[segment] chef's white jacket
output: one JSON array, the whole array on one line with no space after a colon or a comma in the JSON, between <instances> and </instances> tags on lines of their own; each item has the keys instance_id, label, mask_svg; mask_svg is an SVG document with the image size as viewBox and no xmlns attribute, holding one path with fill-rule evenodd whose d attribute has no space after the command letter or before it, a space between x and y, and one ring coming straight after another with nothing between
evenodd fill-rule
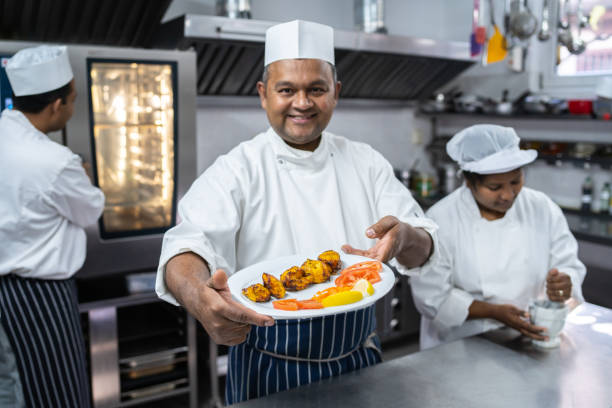
<instances>
[{"instance_id":1,"label":"chef's white jacket","mask_svg":"<svg viewBox=\"0 0 612 408\"><path fill-rule=\"evenodd\" d=\"M467 319L469 306L475 300L498 304L512 304L524 310L532 300L545 297L545 278L550 269L555 268L571 277L572 285L572 295L578 302L584 302L581 287L586 271L585 267L577 257L577 243L570 231L560 208L543 193L524 187L513 205L501 219L490 221L482 218L476 202L470 190L464 185L433 206L427 213L440 227L438 232L440 256L437 263L420 276L412 278L410 282L415 303L422 316L420 337L421 349L429 348L438 344L481 333L501 326L500 322L490 319Z\"/></svg>"},{"instance_id":2,"label":"chef's white jacket","mask_svg":"<svg viewBox=\"0 0 612 408\"><path fill-rule=\"evenodd\" d=\"M81 164L81 159L67 148L51 140L43 133L36 129L22 113L16 110L3 110L0 121L0 275L12 273L25 278L66 279L76 273L83 263L86 255L86 238L84 227L95 222L102 212L104 203L103 193L92 185Z\"/></svg>"},{"instance_id":3,"label":"chef's white jacket","mask_svg":"<svg viewBox=\"0 0 612 408\"><path fill-rule=\"evenodd\" d=\"M336 249L346 243L362 249L370 248L376 242L364 236L366 229L385 215L393 215L415 227L422 227L435 237L436 224L427 219L409 192L395 177L391 165L370 146L324 132L319 146L313 153L289 147L273 130L269 129L221 156L195 182L179 204L180 224L165 233L156 282L156 291L161 298L176 304L176 300L168 293L164 280L165 266L169 259L180 253L192 251L205 259L211 271L222 268L229 274L255 263L287 255L298 254L313 256L325 250ZM408 269L398 266L400 271L407 274L420 272L419 268ZM435 252L428 262L434 262Z\"/></svg>"}]
</instances>

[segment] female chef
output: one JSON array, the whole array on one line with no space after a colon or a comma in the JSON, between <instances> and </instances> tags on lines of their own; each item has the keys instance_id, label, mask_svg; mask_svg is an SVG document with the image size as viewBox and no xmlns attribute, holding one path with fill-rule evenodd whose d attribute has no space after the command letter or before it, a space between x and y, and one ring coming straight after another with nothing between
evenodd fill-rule
<instances>
[{"instance_id":1,"label":"female chef","mask_svg":"<svg viewBox=\"0 0 612 408\"><path fill-rule=\"evenodd\" d=\"M531 300L545 295L552 301L565 302L572 296L578 303L583 301L581 285L585 275L585 267L577 257L577 244L559 207L543 193L523 186L524 178L522 167L535 160L537 151L519 149L519 138L512 128L490 125L475 125L456 134L447 144L447 153L460 166L466 181L464 185L440 201L428 211L428 216L439 225L440 262L431 265L428 272L410 279L416 306L422 315L420 338L420 344L423 349L504 326L514 328L527 337L542 340L547 338L543 328L530 325L525 310Z\"/></svg>"}]
</instances>

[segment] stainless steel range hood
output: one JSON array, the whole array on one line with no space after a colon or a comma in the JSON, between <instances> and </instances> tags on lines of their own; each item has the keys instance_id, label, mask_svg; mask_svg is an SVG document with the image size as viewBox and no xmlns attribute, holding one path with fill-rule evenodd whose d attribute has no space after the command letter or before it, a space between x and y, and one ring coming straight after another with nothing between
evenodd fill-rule
<instances>
[{"instance_id":1,"label":"stainless steel range hood","mask_svg":"<svg viewBox=\"0 0 612 408\"><path fill-rule=\"evenodd\" d=\"M355 98L414 100L427 98L436 90L447 83L475 62L469 55L469 43L465 43L349 31L335 30L336 63L339 80L343 82L342 98ZM265 31L275 22L186 14L162 25L154 37L152 46L159 48L173 48L186 49L192 47L197 51L197 91L199 95L256 95L256 83L261 77L263 69Z\"/></svg>"}]
</instances>

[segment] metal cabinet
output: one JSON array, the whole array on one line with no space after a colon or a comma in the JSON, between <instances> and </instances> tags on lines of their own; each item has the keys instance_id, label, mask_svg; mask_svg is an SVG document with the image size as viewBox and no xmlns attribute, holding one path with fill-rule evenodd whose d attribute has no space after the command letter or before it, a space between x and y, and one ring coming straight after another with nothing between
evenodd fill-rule
<instances>
[{"instance_id":1,"label":"metal cabinet","mask_svg":"<svg viewBox=\"0 0 612 408\"><path fill-rule=\"evenodd\" d=\"M196 327L195 320L181 309L161 301L152 292L80 304L83 325L88 351L93 407L124 407L145 404L150 407L154 401L176 398L189 407L196 408L198 400Z\"/></svg>"},{"instance_id":2,"label":"metal cabinet","mask_svg":"<svg viewBox=\"0 0 612 408\"><path fill-rule=\"evenodd\" d=\"M409 283L409 277L396 274L395 285L387 295L378 301L376 305L377 331L382 343L383 343L418 333L420 324L420 316L414 305Z\"/></svg>"}]
</instances>

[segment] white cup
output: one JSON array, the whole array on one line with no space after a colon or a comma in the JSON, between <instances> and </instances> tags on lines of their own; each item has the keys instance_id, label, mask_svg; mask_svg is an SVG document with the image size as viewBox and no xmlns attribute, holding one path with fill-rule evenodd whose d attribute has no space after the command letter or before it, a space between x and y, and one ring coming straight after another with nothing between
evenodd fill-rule
<instances>
[{"instance_id":1,"label":"white cup","mask_svg":"<svg viewBox=\"0 0 612 408\"><path fill-rule=\"evenodd\" d=\"M559 335L564 326L565 320L568 313L568 308L562 303L545 300L535 300L528 308L531 323L537 326L547 327L547 332L542 333L547 336L550 340L532 340L533 344L540 347L549 348L559 347L560 343L560 339Z\"/></svg>"}]
</instances>

